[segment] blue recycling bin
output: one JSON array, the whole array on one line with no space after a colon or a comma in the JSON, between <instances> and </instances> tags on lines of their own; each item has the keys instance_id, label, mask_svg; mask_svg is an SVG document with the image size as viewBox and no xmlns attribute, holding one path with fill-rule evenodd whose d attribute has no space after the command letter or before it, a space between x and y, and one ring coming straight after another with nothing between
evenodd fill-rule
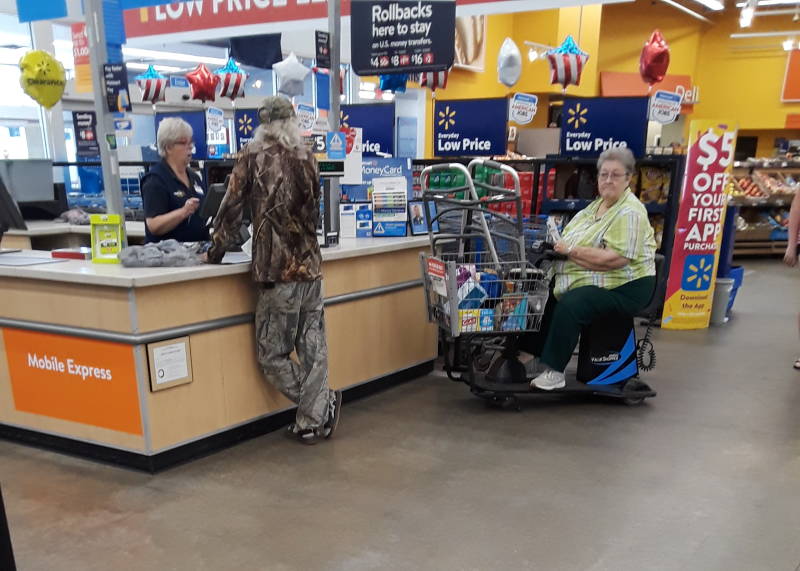
<instances>
[{"instance_id":1,"label":"blue recycling bin","mask_svg":"<svg viewBox=\"0 0 800 571\"><path fill-rule=\"evenodd\" d=\"M720 248L719 260L717 272L717 277L726 278L730 277L735 239L736 226L736 222L739 212L739 207L735 205L730 205L727 207L725 220L723 226L723 235Z\"/></svg>"}]
</instances>

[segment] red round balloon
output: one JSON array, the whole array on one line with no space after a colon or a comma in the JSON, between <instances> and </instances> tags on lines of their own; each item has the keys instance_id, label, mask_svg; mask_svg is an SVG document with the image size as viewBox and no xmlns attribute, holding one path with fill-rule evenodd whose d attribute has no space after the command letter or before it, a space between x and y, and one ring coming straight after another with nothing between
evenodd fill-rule
<instances>
[{"instance_id":1,"label":"red round balloon","mask_svg":"<svg viewBox=\"0 0 800 571\"><path fill-rule=\"evenodd\" d=\"M214 101L216 88L220 80L219 75L213 73L203 64L199 64L195 69L185 75L190 84L190 98L204 102L208 100Z\"/></svg>"},{"instance_id":2,"label":"red round balloon","mask_svg":"<svg viewBox=\"0 0 800 571\"><path fill-rule=\"evenodd\" d=\"M642 50L640 58L640 74L643 80L651 86L662 81L667 72L670 59L669 48L660 31L656 28Z\"/></svg>"}]
</instances>

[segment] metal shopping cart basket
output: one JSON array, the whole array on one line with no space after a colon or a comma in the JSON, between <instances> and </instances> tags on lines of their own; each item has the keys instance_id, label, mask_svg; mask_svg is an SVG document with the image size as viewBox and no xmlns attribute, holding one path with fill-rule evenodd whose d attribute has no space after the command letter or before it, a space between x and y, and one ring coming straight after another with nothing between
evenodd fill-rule
<instances>
[{"instance_id":1,"label":"metal shopping cart basket","mask_svg":"<svg viewBox=\"0 0 800 571\"><path fill-rule=\"evenodd\" d=\"M534 243L544 240L546 233L544 227L524 220L517 172L507 166L493 161L474 160L466 167L458 163L428 166L421 174L421 184L431 242L431 253L420 256L428 318L439 326L446 371L450 378L474 385L474 371L488 365L491 355L509 346L509 337L540 330L549 291L549 274L532 262L530 254ZM431 187L431 177L442 172L457 172L465 185L444 189ZM438 235L431 230L438 225L441 231ZM456 377L455 372L468 373Z\"/></svg>"}]
</instances>

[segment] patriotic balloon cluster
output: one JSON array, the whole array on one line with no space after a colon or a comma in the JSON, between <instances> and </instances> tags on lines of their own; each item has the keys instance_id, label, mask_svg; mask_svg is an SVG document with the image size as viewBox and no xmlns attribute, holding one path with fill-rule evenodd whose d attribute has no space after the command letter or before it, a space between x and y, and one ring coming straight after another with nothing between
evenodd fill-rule
<instances>
[{"instance_id":1,"label":"patriotic balloon cluster","mask_svg":"<svg viewBox=\"0 0 800 571\"><path fill-rule=\"evenodd\" d=\"M224 67L218 69L213 72L219 78L220 92L220 96L230 98L232 102L237 98L245 96L245 83L249 75L235 62L233 58L230 58Z\"/></svg>"},{"instance_id":2,"label":"patriotic balloon cluster","mask_svg":"<svg viewBox=\"0 0 800 571\"><path fill-rule=\"evenodd\" d=\"M506 38L501 47L498 57L497 69L499 81L508 87L511 87L516 84L520 77L522 72L522 57L519 49L515 42L510 38Z\"/></svg>"},{"instance_id":3,"label":"patriotic balloon cluster","mask_svg":"<svg viewBox=\"0 0 800 571\"><path fill-rule=\"evenodd\" d=\"M551 75L550 84L561 84L564 91L568 85L579 85L582 72L589 58L589 54L581 50L575 42L572 36L567 36L560 46L547 52L546 54L551 70Z\"/></svg>"},{"instance_id":4,"label":"patriotic balloon cluster","mask_svg":"<svg viewBox=\"0 0 800 571\"><path fill-rule=\"evenodd\" d=\"M409 78L408 74L402 73L397 73L393 74L385 74L379 76L379 89L384 92L405 93L407 83Z\"/></svg>"},{"instance_id":5,"label":"patriotic balloon cluster","mask_svg":"<svg viewBox=\"0 0 800 571\"><path fill-rule=\"evenodd\" d=\"M449 76L449 70L434 72L425 72L420 74L419 79L420 87L427 87L434 93L439 88L444 89L446 88Z\"/></svg>"},{"instance_id":6,"label":"patriotic balloon cluster","mask_svg":"<svg viewBox=\"0 0 800 571\"><path fill-rule=\"evenodd\" d=\"M205 64L201 63L193 70L185 75L190 84L190 98L194 100L198 100L204 103L207 101L215 101L216 93L216 88L220 80L220 76L212 73Z\"/></svg>"},{"instance_id":7,"label":"patriotic balloon cluster","mask_svg":"<svg viewBox=\"0 0 800 571\"><path fill-rule=\"evenodd\" d=\"M657 29L653 31L649 40L643 47L640 58L640 74L643 80L650 85L651 89L654 84L661 82L666 74L670 61L670 56L669 47L666 42L660 31Z\"/></svg>"},{"instance_id":8,"label":"patriotic balloon cluster","mask_svg":"<svg viewBox=\"0 0 800 571\"><path fill-rule=\"evenodd\" d=\"M135 77L135 80L138 86L142 91L142 102L147 101L154 104L158 102L164 101L167 86L169 82L168 78L156 71L153 65L149 65L148 69L142 74Z\"/></svg>"}]
</instances>

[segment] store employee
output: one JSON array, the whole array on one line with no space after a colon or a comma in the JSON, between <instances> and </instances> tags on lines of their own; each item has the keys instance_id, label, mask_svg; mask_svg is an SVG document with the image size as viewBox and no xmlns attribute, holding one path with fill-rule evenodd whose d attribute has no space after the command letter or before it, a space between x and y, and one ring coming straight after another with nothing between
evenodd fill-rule
<instances>
[{"instance_id":1,"label":"store employee","mask_svg":"<svg viewBox=\"0 0 800 571\"><path fill-rule=\"evenodd\" d=\"M192 129L187 122L179 118L165 118L159 125L157 136L157 148L162 161L152 167L142 179L141 184L146 227L146 242L155 242L169 239L173 239L183 242L192 242L209 240L209 233L204 221L198 214L205 195L205 191L200 177L188 169L193 150Z\"/></svg>"}]
</instances>

